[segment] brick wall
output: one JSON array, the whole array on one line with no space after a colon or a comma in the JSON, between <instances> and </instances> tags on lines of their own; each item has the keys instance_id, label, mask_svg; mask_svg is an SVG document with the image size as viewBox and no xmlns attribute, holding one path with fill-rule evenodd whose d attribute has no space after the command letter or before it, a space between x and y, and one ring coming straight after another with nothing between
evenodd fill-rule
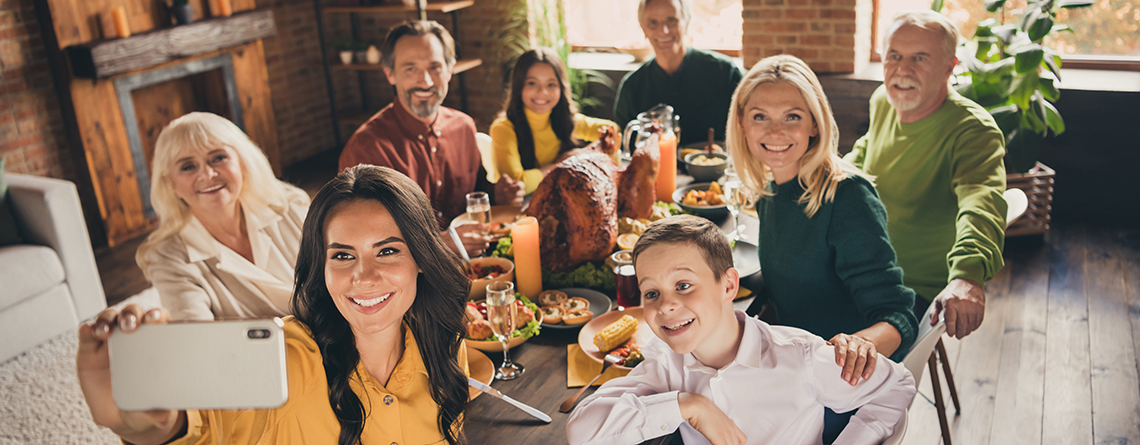
<instances>
[{"instance_id":1,"label":"brick wall","mask_svg":"<svg viewBox=\"0 0 1140 445\"><path fill-rule=\"evenodd\" d=\"M7 160L6 171L74 180L74 166L69 157L62 118L32 0L0 0L0 155Z\"/></svg>"},{"instance_id":2,"label":"brick wall","mask_svg":"<svg viewBox=\"0 0 1140 445\"><path fill-rule=\"evenodd\" d=\"M742 53L746 67L750 67L762 58L778 54L792 54L804 60L818 73L850 73L862 68L870 58L870 36L872 0L743 0L743 18L744 28Z\"/></svg>"}]
</instances>

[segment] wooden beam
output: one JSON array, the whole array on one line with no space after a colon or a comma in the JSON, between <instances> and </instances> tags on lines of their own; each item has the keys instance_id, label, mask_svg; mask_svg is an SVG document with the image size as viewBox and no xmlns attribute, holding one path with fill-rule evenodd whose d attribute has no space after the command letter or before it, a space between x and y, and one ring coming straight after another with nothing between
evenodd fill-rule
<instances>
[{"instance_id":1,"label":"wooden beam","mask_svg":"<svg viewBox=\"0 0 1140 445\"><path fill-rule=\"evenodd\" d=\"M71 62L74 78L104 78L136 70L144 69L175 60L241 45L275 35L276 31L272 11L267 9L235 14L229 17L210 19L186 25L152 31L122 39L105 40L67 47L66 51Z\"/></svg>"}]
</instances>

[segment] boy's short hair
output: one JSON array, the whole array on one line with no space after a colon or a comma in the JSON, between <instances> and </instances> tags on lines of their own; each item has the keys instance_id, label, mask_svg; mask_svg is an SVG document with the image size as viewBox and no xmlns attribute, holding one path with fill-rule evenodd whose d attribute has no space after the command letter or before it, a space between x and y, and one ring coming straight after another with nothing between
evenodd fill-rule
<instances>
[{"instance_id":1,"label":"boy's short hair","mask_svg":"<svg viewBox=\"0 0 1140 445\"><path fill-rule=\"evenodd\" d=\"M714 273L715 278L719 280L727 270L734 266L731 248L726 237L718 226L707 219L690 215L679 215L666 218L650 224L646 231L642 233L635 246L632 255L635 264L638 256L651 246L662 243L681 243L693 245L699 249L706 263Z\"/></svg>"}]
</instances>

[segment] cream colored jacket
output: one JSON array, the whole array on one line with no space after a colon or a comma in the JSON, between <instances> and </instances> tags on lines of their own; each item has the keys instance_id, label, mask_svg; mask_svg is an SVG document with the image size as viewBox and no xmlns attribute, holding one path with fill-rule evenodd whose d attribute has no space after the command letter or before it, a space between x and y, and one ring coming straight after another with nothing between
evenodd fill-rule
<instances>
[{"instance_id":1,"label":"cream colored jacket","mask_svg":"<svg viewBox=\"0 0 1140 445\"><path fill-rule=\"evenodd\" d=\"M173 320L201 320L259 318L291 314L290 303L294 282L294 269L300 245L303 222L310 203L308 195L297 187L282 183L289 197L289 208L242 206L254 258L253 264L209 234L197 218L192 218L180 233L156 244L139 264L159 293L163 307L170 311Z\"/></svg>"}]
</instances>

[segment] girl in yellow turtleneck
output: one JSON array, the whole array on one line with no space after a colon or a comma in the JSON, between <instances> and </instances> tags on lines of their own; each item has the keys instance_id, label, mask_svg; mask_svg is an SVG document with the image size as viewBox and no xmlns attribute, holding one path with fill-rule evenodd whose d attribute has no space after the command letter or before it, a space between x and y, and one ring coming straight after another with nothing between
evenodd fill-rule
<instances>
[{"instance_id":1,"label":"girl in yellow turtleneck","mask_svg":"<svg viewBox=\"0 0 1140 445\"><path fill-rule=\"evenodd\" d=\"M567 156L581 141L590 142L597 139L599 130L607 126L617 127L612 121L588 117L577 113L571 101L566 68L557 53L547 48L531 49L520 55L512 71L511 88L505 112L491 124L490 131L496 167L500 173L524 182L528 194L535 190L545 175Z\"/></svg>"}]
</instances>

